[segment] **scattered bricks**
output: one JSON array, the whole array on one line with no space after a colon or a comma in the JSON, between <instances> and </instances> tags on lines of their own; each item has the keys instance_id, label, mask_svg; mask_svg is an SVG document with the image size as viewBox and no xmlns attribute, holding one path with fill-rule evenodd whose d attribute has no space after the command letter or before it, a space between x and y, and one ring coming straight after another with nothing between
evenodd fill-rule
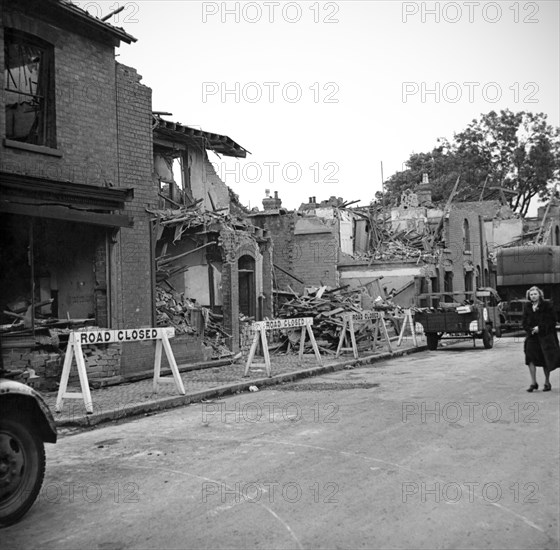
<instances>
[{"instance_id":1,"label":"scattered bricks","mask_svg":"<svg viewBox=\"0 0 560 550\"><path fill-rule=\"evenodd\" d=\"M45 365L47 358L46 354L42 354L35 357L33 357L29 362L29 366L34 369L36 369Z\"/></svg>"},{"instance_id":2,"label":"scattered bricks","mask_svg":"<svg viewBox=\"0 0 560 550\"><path fill-rule=\"evenodd\" d=\"M92 374L93 373L99 373L103 372L103 371L102 367L93 365L86 365L86 367L88 375Z\"/></svg>"},{"instance_id":3,"label":"scattered bricks","mask_svg":"<svg viewBox=\"0 0 560 550\"><path fill-rule=\"evenodd\" d=\"M54 378L59 379L61 375L62 371L62 364L54 363L54 362L49 365L46 366L45 371L45 378L49 379Z\"/></svg>"}]
</instances>

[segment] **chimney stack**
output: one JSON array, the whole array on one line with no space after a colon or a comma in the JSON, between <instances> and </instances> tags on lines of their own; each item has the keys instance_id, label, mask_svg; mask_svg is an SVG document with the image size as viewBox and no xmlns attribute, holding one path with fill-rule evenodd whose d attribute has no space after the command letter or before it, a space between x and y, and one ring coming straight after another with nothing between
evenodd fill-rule
<instances>
[{"instance_id":1,"label":"chimney stack","mask_svg":"<svg viewBox=\"0 0 560 550\"><path fill-rule=\"evenodd\" d=\"M267 210L276 210L281 207L282 201L278 196L278 192L276 190L274 193L274 197L270 197L268 191L266 196L262 201L265 212Z\"/></svg>"},{"instance_id":2,"label":"chimney stack","mask_svg":"<svg viewBox=\"0 0 560 550\"><path fill-rule=\"evenodd\" d=\"M422 177L422 183L417 186L416 193L418 201L418 206L432 206L432 190L431 185L429 182L429 178L427 173L424 173Z\"/></svg>"}]
</instances>

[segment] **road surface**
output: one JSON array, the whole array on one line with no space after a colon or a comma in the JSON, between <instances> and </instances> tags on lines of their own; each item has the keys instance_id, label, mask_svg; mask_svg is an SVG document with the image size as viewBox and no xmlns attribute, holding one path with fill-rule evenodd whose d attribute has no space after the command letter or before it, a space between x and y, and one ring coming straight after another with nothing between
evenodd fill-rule
<instances>
[{"instance_id":1,"label":"road surface","mask_svg":"<svg viewBox=\"0 0 560 550\"><path fill-rule=\"evenodd\" d=\"M510 338L500 340L490 351L469 342L300 381L296 383L191 406L62 437L56 445L47 447L47 476L39 499L21 524L2 530L2 548L104 549L145 548L241 549L326 548L463 548L558 549L559 487L559 371L552 374L553 392L525 392L530 380L522 359L522 341Z\"/></svg>"}]
</instances>

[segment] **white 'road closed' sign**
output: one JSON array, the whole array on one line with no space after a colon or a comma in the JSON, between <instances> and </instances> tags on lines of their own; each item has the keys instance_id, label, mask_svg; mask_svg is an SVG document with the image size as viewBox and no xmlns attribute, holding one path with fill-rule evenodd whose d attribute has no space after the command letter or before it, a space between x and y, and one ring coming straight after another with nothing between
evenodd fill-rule
<instances>
[{"instance_id":1,"label":"white 'road closed' sign","mask_svg":"<svg viewBox=\"0 0 560 550\"><path fill-rule=\"evenodd\" d=\"M113 343L153 340L163 339L164 334L168 338L174 337L176 330L172 327L164 328L149 328L114 330L86 331L73 333L74 340L82 345L104 344Z\"/></svg>"},{"instance_id":2,"label":"white 'road closed' sign","mask_svg":"<svg viewBox=\"0 0 560 550\"><path fill-rule=\"evenodd\" d=\"M83 399L87 413L93 414L93 404L90 391L83 351L83 346L102 344L134 342L156 340L155 352L153 389L157 394L160 382L170 382L175 384L181 395L185 395L185 390L172 350L169 339L175 336L175 330L172 326L164 328L148 328L113 330L75 331L70 333L64 361L55 410L60 413L64 398ZM67 389L71 367L74 359L77 367L82 392L68 392ZM165 351L172 372L173 378L161 376L161 365L162 351Z\"/></svg>"},{"instance_id":3,"label":"white 'road closed' sign","mask_svg":"<svg viewBox=\"0 0 560 550\"><path fill-rule=\"evenodd\" d=\"M307 318L278 319L276 319L256 322L252 323L252 327L259 330L263 329L270 330L276 330L294 328L298 328L313 325L313 317Z\"/></svg>"}]
</instances>

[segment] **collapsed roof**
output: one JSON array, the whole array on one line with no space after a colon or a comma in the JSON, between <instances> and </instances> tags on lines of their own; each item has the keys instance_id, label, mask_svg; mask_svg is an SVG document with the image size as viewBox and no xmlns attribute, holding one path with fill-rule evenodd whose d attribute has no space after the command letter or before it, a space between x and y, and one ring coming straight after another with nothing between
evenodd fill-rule
<instances>
[{"instance_id":1,"label":"collapsed roof","mask_svg":"<svg viewBox=\"0 0 560 550\"><path fill-rule=\"evenodd\" d=\"M221 155L239 158L245 158L249 152L243 147L227 136L205 131L178 123L164 120L158 113L153 113L153 130L159 135L163 137L168 137L172 141L178 141L199 148L209 150Z\"/></svg>"}]
</instances>

